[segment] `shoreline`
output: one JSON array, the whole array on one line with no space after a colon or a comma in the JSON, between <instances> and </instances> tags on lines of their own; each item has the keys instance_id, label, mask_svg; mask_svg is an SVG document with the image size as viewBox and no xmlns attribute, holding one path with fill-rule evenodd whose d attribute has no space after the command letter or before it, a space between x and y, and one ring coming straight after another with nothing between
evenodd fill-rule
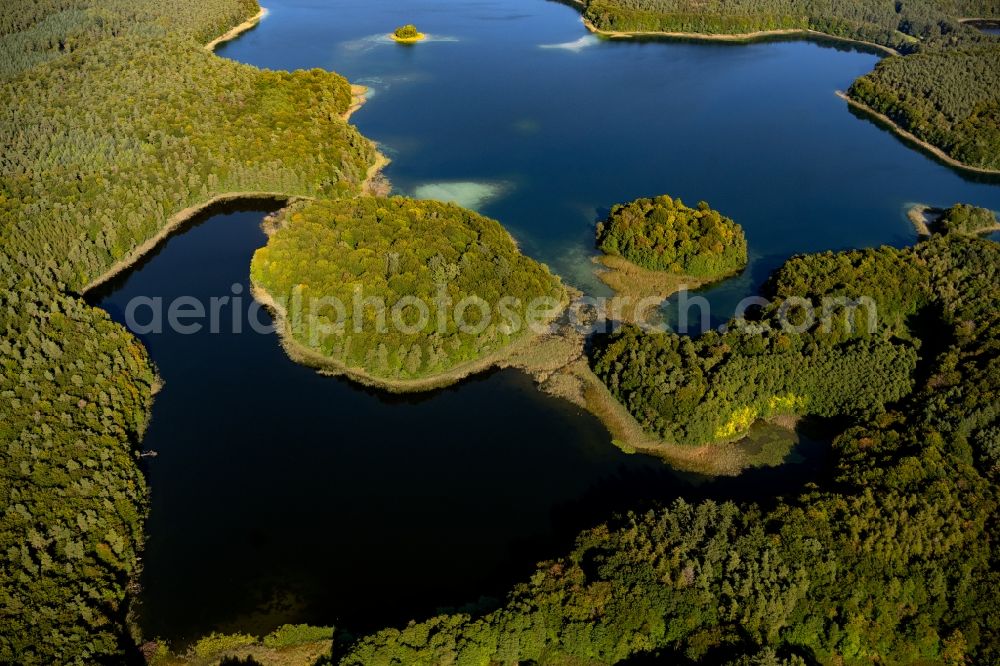
<instances>
[{"instance_id":1,"label":"shoreline","mask_svg":"<svg viewBox=\"0 0 1000 666\"><path fill-rule=\"evenodd\" d=\"M363 196L388 196L392 190L391 182L383 175L382 171L391 163L391 159L376 149L375 158L374 163L369 166L364 180L360 185L359 193Z\"/></svg>"},{"instance_id":2,"label":"shoreline","mask_svg":"<svg viewBox=\"0 0 1000 666\"><path fill-rule=\"evenodd\" d=\"M198 204L186 207L168 217L166 222L157 233L135 247L123 257L110 266L106 271L83 287L78 293L82 296L106 283L132 267L186 223L199 214L216 205L238 201L254 201L258 200L291 203L296 200L309 199L309 197L276 192L259 192L245 191L243 192L232 192L216 195Z\"/></svg>"},{"instance_id":3,"label":"shoreline","mask_svg":"<svg viewBox=\"0 0 1000 666\"><path fill-rule=\"evenodd\" d=\"M292 361L314 369L323 375L344 377L361 385L396 394L418 393L448 387L472 376L494 369L519 368L532 374L529 367L518 362L518 358L549 334L532 332L480 358L464 362L440 373L423 378L409 379L391 379L374 376L362 368L352 367L325 355L304 345L290 334L287 324L287 311L268 291L251 279L250 291L254 298L271 312L275 321L275 331L285 352ZM564 286L560 310L546 324L550 324L564 314L569 306L569 296Z\"/></svg>"},{"instance_id":4,"label":"shoreline","mask_svg":"<svg viewBox=\"0 0 1000 666\"><path fill-rule=\"evenodd\" d=\"M647 269L619 255L600 254L591 260L598 266L594 271L599 280L614 292L613 308L609 316L624 322L637 324L649 321L648 315L665 301L684 287L696 289L712 282L685 275Z\"/></svg>"},{"instance_id":5,"label":"shoreline","mask_svg":"<svg viewBox=\"0 0 1000 666\"><path fill-rule=\"evenodd\" d=\"M720 476L735 477L752 468L766 464L742 445L748 436L742 436L735 439L698 445L677 444L661 440L647 433L635 418L584 362L584 368L576 373L583 385L584 407L601 422L612 436L612 444L627 453L638 453L655 457L676 470L715 477ZM778 423L777 419L764 421L794 433L794 429Z\"/></svg>"},{"instance_id":6,"label":"shoreline","mask_svg":"<svg viewBox=\"0 0 1000 666\"><path fill-rule=\"evenodd\" d=\"M910 207L907 211L907 217L913 225L919 238L927 238L931 236L931 232L928 225L925 215L932 207L919 203Z\"/></svg>"},{"instance_id":7,"label":"shoreline","mask_svg":"<svg viewBox=\"0 0 1000 666\"><path fill-rule=\"evenodd\" d=\"M345 112L340 117L345 121L349 121L351 117L367 103L367 95L369 91L369 87L359 84L350 84L351 92L351 104Z\"/></svg>"},{"instance_id":8,"label":"shoreline","mask_svg":"<svg viewBox=\"0 0 1000 666\"><path fill-rule=\"evenodd\" d=\"M886 124L897 135L930 153L951 167L976 173L992 175L1000 175L1000 169L993 169L985 167L979 167L962 162L950 156L940 148L919 138L898 124L890 118L870 107L866 104L852 98L845 92L839 90L834 93L854 108L864 112Z\"/></svg>"},{"instance_id":9,"label":"shoreline","mask_svg":"<svg viewBox=\"0 0 1000 666\"><path fill-rule=\"evenodd\" d=\"M270 12L266 7L260 7L258 13L209 42L204 47L206 51L213 52L219 44L233 40L238 36L254 27Z\"/></svg>"},{"instance_id":10,"label":"shoreline","mask_svg":"<svg viewBox=\"0 0 1000 666\"><path fill-rule=\"evenodd\" d=\"M916 203L907 210L907 216L915 228L920 239L928 238L933 235L934 231L931 227L939 224L947 209L920 203ZM1000 231L1000 221L996 224L964 232L972 236L981 236L991 234ZM932 220L928 218L934 216Z\"/></svg>"},{"instance_id":11,"label":"shoreline","mask_svg":"<svg viewBox=\"0 0 1000 666\"><path fill-rule=\"evenodd\" d=\"M746 437L694 446L666 442L649 435L592 371L586 357L584 336L563 320L572 308L571 298L580 295L570 288L565 288L562 309L548 322L555 330L529 334L479 359L466 362L436 375L419 379L386 379L373 376L363 369L350 367L307 347L290 335L287 325L287 313L266 289L251 281L250 294L274 316L276 333L282 348L292 362L311 368L324 376L344 378L362 386L395 394L414 394L448 387L489 370L516 369L530 376L540 392L565 400L597 418L608 432L613 445L625 452L652 456L678 470L711 476L734 476L763 463L743 445Z\"/></svg>"},{"instance_id":12,"label":"shoreline","mask_svg":"<svg viewBox=\"0 0 1000 666\"><path fill-rule=\"evenodd\" d=\"M714 284L738 275L746 269L746 265L732 272L709 278L701 278L687 275L647 269L619 255L600 254L591 260L600 267L594 270L599 280L613 290L615 297L639 301L636 306L645 301L659 300L661 304L684 287L691 290ZM650 305L640 312L633 310L618 312L624 321L630 323L639 323L647 321L644 316L654 306Z\"/></svg>"},{"instance_id":13,"label":"shoreline","mask_svg":"<svg viewBox=\"0 0 1000 666\"><path fill-rule=\"evenodd\" d=\"M425 40L428 36L424 33L419 33L415 36L411 37L398 37L393 33L389 33L390 39L399 44L414 44Z\"/></svg>"},{"instance_id":14,"label":"shoreline","mask_svg":"<svg viewBox=\"0 0 1000 666\"><path fill-rule=\"evenodd\" d=\"M580 17L584 25L591 33L614 39L625 39L637 37L660 37L670 39L702 41L712 41L738 43L749 43L766 40L772 37L800 36L808 38L821 38L850 44L861 45L878 50L889 55L901 55L895 49L876 43L834 35L806 28L779 29L758 31L747 33L701 33L654 31L623 31L605 30L597 27L584 17Z\"/></svg>"}]
</instances>

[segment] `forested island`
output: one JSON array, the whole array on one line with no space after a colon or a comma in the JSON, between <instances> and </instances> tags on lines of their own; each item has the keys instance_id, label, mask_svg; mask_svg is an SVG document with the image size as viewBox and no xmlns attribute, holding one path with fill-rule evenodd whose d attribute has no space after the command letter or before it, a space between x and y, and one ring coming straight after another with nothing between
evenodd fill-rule
<instances>
[{"instance_id":1,"label":"forested island","mask_svg":"<svg viewBox=\"0 0 1000 666\"><path fill-rule=\"evenodd\" d=\"M507 359L511 344L526 345L537 335L527 323L534 303L550 302L549 310L534 324L541 327L557 316L568 300L560 281L543 266L520 253L512 238L497 222L451 204L394 197L388 198L363 197L336 201L307 202L284 211L268 243L255 254L250 273L257 295L281 313L287 348L293 358L391 390L418 390L449 383ZM344 306L339 313L329 305L333 301Z\"/></svg>"},{"instance_id":2,"label":"forested island","mask_svg":"<svg viewBox=\"0 0 1000 666\"><path fill-rule=\"evenodd\" d=\"M805 2L741 0L734 2L696 2L692 0L584 0L584 16L591 29L617 37L633 34L662 34L695 38L736 36L747 39L794 33L811 33L877 46L903 55L883 59L873 72L857 80L848 91L849 100L866 113L877 115L952 165L992 173L1000 172L1000 37L983 33L959 19L963 17L1000 18L1000 5L984 0L888 2L884 0L809 0Z\"/></svg>"},{"instance_id":3,"label":"forested island","mask_svg":"<svg viewBox=\"0 0 1000 666\"><path fill-rule=\"evenodd\" d=\"M390 36L395 42L406 44L419 42L425 39L426 35L422 33L412 23L396 28Z\"/></svg>"},{"instance_id":4,"label":"forested island","mask_svg":"<svg viewBox=\"0 0 1000 666\"><path fill-rule=\"evenodd\" d=\"M597 246L605 254L600 260L607 270L599 271L599 277L620 295L636 298L655 297L666 298L682 284L695 287L733 275L743 269L747 262L747 242L742 229L731 219L720 214L703 201L694 208L686 207L681 200L662 195L654 198L641 198L628 203L613 206L607 219L597 225Z\"/></svg>"},{"instance_id":5,"label":"forested island","mask_svg":"<svg viewBox=\"0 0 1000 666\"><path fill-rule=\"evenodd\" d=\"M254 0L45 0L5 3L0 11L0 132L5 149L0 164L0 494L0 618L0 663L218 663L223 657L271 662L298 657L333 664L541 663L589 664L638 659L734 664L1000 663L1000 561L995 546L1000 460L1000 248L975 234L986 217L970 207L947 209L939 232L912 246L796 256L774 273L763 291L772 304L726 329L694 338L650 334L630 326L595 341L586 358L603 391L651 437L684 446L732 440L758 419L812 414L846 424L832 446L829 479L766 505L683 501L626 515L583 532L564 556L540 564L495 610L449 614L357 637L326 627L284 626L260 639L246 634L206 636L180 657L136 628L131 620L149 502L138 455L159 380L143 344L80 295L133 262L208 201L241 196L310 199L286 211L252 268L255 282L274 297L302 285L328 297L357 282L387 296L426 294L442 280L452 295L562 295L559 279L520 253L500 224L451 205L364 196L365 182L380 162L374 145L344 121L352 93L347 80L326 71L271 72L217 58L204 45L260 11ZM806 14L754 4L723 23L717 6L659 0L592 0L585 9L593 24L619 30L758 30L786 24L873 41L913 55L889 58L851 93L900 124L969 164L997 165L996 45L989 36L974 37L949 16L992 16L997 9L974 1L949 2L944 15L927 3L810 3ZM608 225L599 242L648 266L713 271L740 264L741 231L713 210L646 201L629 213L671 209L713 241L694 253L654 242L662 226ZM512 343L497 331L436 340L421 329L384 351L364 339L348 350L320 340L315 351L390 379L432 377ZM797 296L825 311L827 319L809 321ZM878 307L877 325L869 325L864 295Z\"/></svg>"},{"instance_id":6,"label":"forested island","mask_svg":"<svg viewBox=\"0 0 1000 666\"><path fill-rule=\"evenodd\" d=\"M1000 222L994 212L988 209L959 203L944 209L931 207L921 204L914 205L907 214L920 236L927 237L933 234L955 234L982 235L1000 230Z\"/></svg>"},{"instance_id":7,"label":"forested island","mask_svg":"<svg viewBox=\"0 0 1000 666\"><path fill-rule=\"evenodd\" d=\"M784 293L853 294L870 287L888 316L886 330L867 335L811 331L803 345L765 336L758 347L728 337L673 341L680 353L663 353L664 344L628 328L607 342L596 355L595 365L636 412L650 413L649 426L671 430L659 405L648 402L645 391L676 391L666 404L681 405L676 387L700 364L734 393L713 400L725 419L747 408L855 414L854 424L833 442L832 483L783 500L772 506L684 502L627 516L584 533L565 557L541 563L534 574L510 594L503 608L485 615L453 614L380 632L346 647L339 664L540 663L615 663L635 656L656 663L771 664L921 662L947 664L996 662L1000 657L1000 627L993 618L998 594L996 528L1000 374L996 309L1000 250L995 242L950 234L905 250L886 249L808 256L792 260L773 277L767 288L779 301ZM685 418L687 434L715 436L716 421L697 408L703 397L685 401L708 419ZM806 363L789 378L778 377L782 357ZM953 333L952 342L937 347L928 341L944 327ZM924 327L906 323L911 312L933 313ZM837 361L827 353L837 345L848 355ZM871 386L852 396L863 377Z\"/></svg>"}]
</instances>

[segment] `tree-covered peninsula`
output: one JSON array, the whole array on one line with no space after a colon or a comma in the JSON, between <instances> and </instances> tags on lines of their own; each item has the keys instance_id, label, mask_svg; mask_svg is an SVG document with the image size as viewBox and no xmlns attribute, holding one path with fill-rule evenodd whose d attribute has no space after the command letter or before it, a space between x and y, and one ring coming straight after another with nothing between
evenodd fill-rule
<instances>
[{"instance_id":1,"label":"tree-covered peninsula","mask_svg":"<svg viewBox=\"0 0 1000 666\"><path fill-rule=\"evenodd\" d=\"M87 286L130 262L203 203L228 194L335 195L357 192L376 156L374 146L340 118L350 105L350 87L341 76L323 71L270 72L219 58L204 50L204 43L260 11L253 0L45 0L0 3L0 144L0 353L0 663L34 664L119 663L136 650L128 619L144 536L146 485L138 460L139 443L149 417L156 374L140 342L78 296Z\"/></svg>"},{"instance_id":2,"label":"tree-covered peninsula","mask_svg":"<svg viewBox=\"0 0 1000 666\"><path fill-rule=\"evenodd\" d=\"M536 324L543 324L565 306L566 296L560 281L544 266L521 254L511 236L495 221L452 204L403 198L360 197L333 201L312 201L284 211L266 247L255 252L250 275L260 296L282 313L288 351L297 359L396 390L417 389L458 379L470 372L501 362L508 347L534 335L528 319L536 316Z\"/></svg>"},{"instance_id":3,"label":"tree-covered peninsula","mask_svg":"<svg viewBox=\"0 0 1000 666\"><path fill-rule=\"evenodd\" d=\"M597 345L593 357L593 370L649 433L668 442L687 444L713 443L743 436L755 421L780 415L872 416L910 392L920 346L908 324L927 304L928 275L924 262L907 251L885 249L796 257L770 278L767 294L771 303L757 318L733 321L725 332L711 331L695 338L669 332L647 334L634 327L624 327ZM808 299L808 303L785 300L791 297Z\"/></svg>"},{"instance_id":4,"label":"tree-covered peninsula","mask_svg":"<svg viewBox=\"0 0 1000 666\"><path fill-rule=\"evenodd\" d=\"M919 235L925 237L935 234L955 234L980 235L1000 231L1000 222L993 210L960 203L943 209L932 207L922 204L915 204L908 212L908 216L916 229Z\"/></svg>"},{"instance_id":5,"label":"tree-covered peninsula","mask_svg":"<svg viewBox=\"0 0 1000 666\"><path fill-rule=\"evenodd\" d=\"M732 666L879 663L983 664L1000 662L996 536L1000 458L1000 329L997 325L999 245L962 235L939 236L912 249L814 255L794 260L776 275L767 289L777 299L790 293L840 294L871 289L885 311L887 331L870 335L872 347L848 355L834 376L797 387L807 402L786 401L788 408L818 400L826 410L852 410L855 424L834 440L830 480L771 505L681 501L627 516L582 533L566 556L546 562L512 591L501 608L485 614L453 613L378 632L344 647L330 662L344 665L472 663L608 664L617 663L724 663ZM630 404L637 411L660 413L654 390L667 390L666 402L678 402L681 384L699 364L713 374L719 363L750 372L740 382L767 381L765 388L733 393L729 406L761 404L751 395L787 389L767 370L775 354L798 354L807 374L818 369L805 357L852 335L830 332L830 341L805 340L811 350L781 349L787 343L766 338L757 351L716 338L697 364L686 363L630 330L610 342L632 339L640 347L603 353L609 380L631 378L620 395L643 394ZM913 373L917 333L940 334L943 328L952 334L944 345L920 344L921 364ZM872 387L861 396L848 395L849 369L862 374ZM889 330L911 339L909 350L884 348ZM903 365L900 374L882 374L894 354ZM927 315L927 328L913 324L912 311Z\"/></svg>"},{"instance_id":6,"label":"tree-covered peninsula","mask_svg":"<svg viewBox=\"0 0 1000 666\"><path fill-rule=\"evenodd\" d=\"M768 0L702 1L691 0L584 0L584 17L593 30L617 36L639 33L659 33L694 37L750 39L774 34L809 33L867 43L902 55L885 58L873 72L858 79L847 93L850 101L863 112L878 115L953 166L992 172L1000 172L1000 37L985 34L959 19L963 17L999 18L1000 5L989 0L909 0L900 3L887 0Z\"/></svg>"},{"instance_id":7,"label":"tree-covered peninsula","mask_svg":"<svg viewBox=\"0 0 1000 666\"><path fill-rule=\"evenodd\" d=\"M934 148L940 149L947 158L982 169L1000 171L1000 43L976 43L971 41L967 44L961 43L949 48L926 49L916 54L885 59L873 71L854 82L849 91L850 97L883 116Z\"/></svg>"}]
</instances>

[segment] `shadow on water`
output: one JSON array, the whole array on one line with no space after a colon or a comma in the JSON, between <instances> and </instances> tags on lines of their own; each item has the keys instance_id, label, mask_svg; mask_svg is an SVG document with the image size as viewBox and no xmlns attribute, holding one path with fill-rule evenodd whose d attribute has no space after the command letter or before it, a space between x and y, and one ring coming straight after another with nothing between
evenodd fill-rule
<instances>
[{"instance_id":1,"label":"shadow on water","mask_svg":"<svg viewBox=\"0 0 1000 666\"><path fill-rule=\"evenodd\" d=\"M175 228L158 244L140 257L126 269L86 293L83 298L89 305L104 307L101 303L124 286L133 274L141 270L152 262L160 255L171 240L207 222L218 215L228 215L236 213L259 213L263 216L280 210L288 203L286 198L259 197L218 202L207 206Z\"/></svg>"},{"instance_id":2,"label":"shadow on water","mask_svg":"<svg viewBox=\"0 0 1000 666\"><path fill-rule=\"evenodd\" d=\"M1000 184L1000 174L982 173L949 164L938 155L920 143L897 133L892 125L864 110L844 102L850 114L856 118L870 123L890 134L908 147L916 150L938 164L951 170L963 180L972 184L993 185Z\"/></svg>"},{"instance_id":3,"label":"shadow on water","mask_svg":"<svg viewBox=\"0 0 1000 666\"><path fill-rule=\"evenodd\" d=\"M166 331L142 338L165 379L143 446L160 454L148 460L152 504L144 562L141 616L145 635L166 637L179 646L212 630L266 633L281 623L335 624L351 631L367 631L471 603L478 613L495 606L512 585L530 575L537 561L565 554L577 533L629 510L652 508L680 497L767 501L781 493L793 494L821 475L826 445L802 436L788 464L729 479L710 479L677 472L654 458L620 452L596 418L565 401L540 393L529 376L513 370L483 372L449 387L417 395L392 394L319 374L288 359L274 334L182 334ZM250 258L266 240L259 221L282 204L254 202L220 205L196 217L137 264L88 297L121 323L128 299L138 297L210 296L247 283Z\"/></svg>"}]
</instances>

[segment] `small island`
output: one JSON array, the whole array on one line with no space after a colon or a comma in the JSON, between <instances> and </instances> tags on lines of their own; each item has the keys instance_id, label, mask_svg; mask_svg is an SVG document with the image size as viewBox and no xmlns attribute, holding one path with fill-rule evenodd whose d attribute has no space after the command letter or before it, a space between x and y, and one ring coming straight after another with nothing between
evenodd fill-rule
<instances>
[{"instance_id":1,"label":"small island","mask_svg":"<svg viewBox=\"0 0 1000 666\"><path fill-rule=\"evenodd\" d=\"M727 277L743 269L747 262L747 243L742 228L731 219L710 208L707 203L701 202L694 208L687 207L681 200L665 195L652 198L642 198L613 207L608 218L597 225L597 246L605 255L598 260L605 268L598 276L620 296L634 298L666 298L682 286L695 287Z\"/></svg>"},{"instance_id":2,"label":"small island","mask_svg":"<svg viewBox=\"0 0 1000 666\"><path fill-rule=\"evenodd\" d=\"M412 23L399 27L389 36L398 43L410 44L424 40L427 36L419 31Z\"/></svg>"},{"instance_id":3,"label":"small island","mask_svg":"<svg viewBox=\"0 0 1000 666\"><path fill-rule=\"evenodd\" d=\"M934 234L959 234L977 236L1000 231L1000 224L995 213L988 209L960 203L944 209L918 204L912 206L907 213L908 217L921 237L928 237Z\"/></svg>"},{"instance_id":4,"label":"small island","mask_svg":"<svg viewBox=\"0 0 1000 666\"><path fill-rule=\"evenodd\" d=\"M529 320L546 324L563 311L569 299L560 280L544 266L522 254L511 237L498 222L452 204L399 197L363 197L346 200L317 200L294 205L268 223L269 243L255 253L250 267L254 296L277 314L278 328L289 355L297 361L371 385L398 392L425 390L442 386L489 367L510 365L513 356L540 335L539 326L528 326Z\"/></svg>"}]
</instances>

